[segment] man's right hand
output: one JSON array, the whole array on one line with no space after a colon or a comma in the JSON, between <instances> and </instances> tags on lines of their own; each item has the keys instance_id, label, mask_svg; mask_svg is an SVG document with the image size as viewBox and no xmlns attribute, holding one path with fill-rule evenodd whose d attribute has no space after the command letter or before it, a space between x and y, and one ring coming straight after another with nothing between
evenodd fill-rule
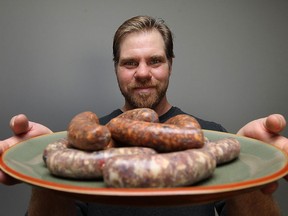
<instances>
[{"instance_id":1,"label":"man's right hand","mask_svg":"<svg viewBox=\"0 0 288 216\"><path fill-rule=\"evenodd\" d=\"M28 139L34 137L41 135L52 133L52 131L48 128L40 124L33 122L29 121L27 117L23 114L21 114L14 116L10 121L10 127L14 134L15 135L2 141L0 141L0 157L4 151L15 144ZM0 170L0 183L7 185L12 185L20 182L15 179L14 179Z\"/></svg>"}]
</instances>

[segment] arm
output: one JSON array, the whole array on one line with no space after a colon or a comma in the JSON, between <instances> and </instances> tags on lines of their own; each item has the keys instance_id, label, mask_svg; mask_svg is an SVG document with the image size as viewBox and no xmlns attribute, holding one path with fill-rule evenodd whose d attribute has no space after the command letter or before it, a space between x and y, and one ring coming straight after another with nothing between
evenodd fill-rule
<instances>
[{"instance_id":1,"label":"arm","mask_svg":"<svg viewBox=\"0 0 288 216\"><path fill-rule=\"evenodd\" d=\"M76 214L76 206L73 199L71 199L67 197L62 196L56 192L49 190L45 189L33 188L32 191L31 197L28 209L28 215L31 216L35 216L39 215L44 216L66 216L64 215L75 216Z\"/></svg>"},{"instance_id":2,"label":"arm","mask_svg":"<svg viewBox=\"0 0 288 216\"><path fill-rule=\"evenodd\" d=\"M239 195L228 200L227 201L227 215L233 215L231 216L242 215L281 215L279 207L276 202L273 198L272 194L277 188L277 182L266 185L263 189ZM250 122L243 127L238 131L238 134L241 135L257 139L277 146L282 149L288 153L288 139L284 137L279 134L286 126L286 121L283 116L278 114L274 114L267 117Z\"/></svg>"},{"instance_id":3,"label":"arm","mask_svg":"<svg viewBox=\"0 0 288 216\"><path fill-rule=\"evenodd\" d=\"M72 216L76 214L74 202L70 199L61 196L52 191L44 189L33 188L29 205L28 212L28 216L39 215L56 215L54 216L61 215L72 215ZM21 114L12 118L10 122L10 127L14 134L14 136L0 142L0 156L7 149L17 143L33 137L45 134L52 133L52 131L46 127L40 124L33 122L29 121L25 115ZM8 185L12 185L20 182L18 180L14 179L0 170L0 183Z\"/></svg>"},{"instance_id":4,"label":"arm","mask_svg":"<svg viewBox=\"0 0 288 216\"><path fill-rule=\"evenodd\" d=\"M33 122L29 121L27 117L25 115L21 114L16 116L15 116L11 119L10 123L10 127L14 134L15 135L2 141L0 141L0 156L5 150L19 142L26 140L33 137L45 134L52 133L52 131L46 127L40 124ZM16 180L7 175L3 172L0 169L0 183L7 185L12 185L18 183L20 182Z\"/></svg>"},{"instance_id":5,"label":"arm","mask_svg":"<svg viewBox=\"0 0 288 216\"><path fill-rule=\"evenodd\" d=\"M226 203L226 207L227 215L232 216L240 216L244 215L246 216L263 215L267 215L280 216L281 214L280 209L277 203L273 198L272 194L264 194L262 191L258 190L253 192L245 193L227 200Z\"/></svg>"}]
</instances>

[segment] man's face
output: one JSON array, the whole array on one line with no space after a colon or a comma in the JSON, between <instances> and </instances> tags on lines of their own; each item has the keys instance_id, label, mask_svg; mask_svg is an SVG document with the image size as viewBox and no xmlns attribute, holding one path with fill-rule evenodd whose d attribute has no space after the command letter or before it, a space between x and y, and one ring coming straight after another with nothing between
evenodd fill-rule
<instances>
[{"instance_id":1,"label":"man's face","mask_svg":"<svg viewBox=\"0 0 288 216\"><path fill-rule=\"evenodd\" d=\"M141 108L145 107L150 108L155 108L162 100L166 99L166 92L168 87L170 74L171 70L171 66L166 57L164 43L163 39L158 31L150 31L146 32L134 33L127 35L122 42L120 49L120 56L119 61L116 67L116 73L119 87L121 92L125 99L125 104L126 108Z\"/></svg>"}]
</instances>

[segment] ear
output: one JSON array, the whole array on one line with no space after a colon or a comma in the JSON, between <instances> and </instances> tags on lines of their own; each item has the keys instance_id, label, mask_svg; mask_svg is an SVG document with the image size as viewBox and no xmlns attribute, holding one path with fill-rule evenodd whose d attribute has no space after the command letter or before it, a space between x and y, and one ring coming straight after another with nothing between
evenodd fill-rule
<instances>
[{"instance_id":1,"label":"ear","mask_svg":"<svg viewBox=\"0 0 288 216\"><path fill-rule=\"evenodd\" d=\"M169 70L169 75L171 75L172 71L173 59L174 58L172 58L168 60Z\"/></svg>"},{"instance_id":2,"label":"ear","mask_svg":"<svg viewBox=\"0 0 288 216\"><path fill-rule=\"evenodd\" d=\"M117 68L117 64L115 62L114 67L114 71L117 77L117 71L118 73Z\"/></svg>"}]
</instances>

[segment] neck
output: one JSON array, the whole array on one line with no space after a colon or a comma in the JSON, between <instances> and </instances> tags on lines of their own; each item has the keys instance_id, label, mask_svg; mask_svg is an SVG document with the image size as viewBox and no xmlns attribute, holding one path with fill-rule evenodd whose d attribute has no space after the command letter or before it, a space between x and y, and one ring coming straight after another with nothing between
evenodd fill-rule
<instances>
[{"instance_id":1,"label":"neck","mask_svg":"<svg viewBox=\"0 0 288 216\"><path fill-rule=\"evenodd\" d=\"M159 115L157 116L162 116L164 114L169 111L172 106L167 100L166 97L165 100L163 100L154 108L155 112Z\"/></svg>"}]
</instances>

